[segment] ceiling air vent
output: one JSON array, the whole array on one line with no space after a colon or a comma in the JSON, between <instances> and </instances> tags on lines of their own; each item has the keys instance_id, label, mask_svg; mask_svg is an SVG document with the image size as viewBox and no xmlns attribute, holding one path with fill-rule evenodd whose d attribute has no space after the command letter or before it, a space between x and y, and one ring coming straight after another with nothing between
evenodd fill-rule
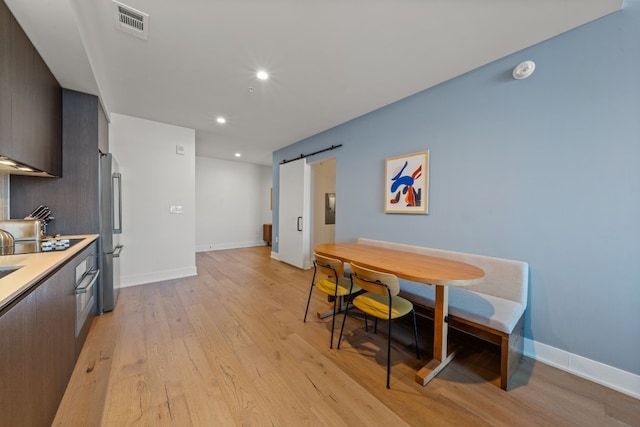
<instances>
[{"instance_id":1,"label":"ceiling air vent","mask_svg":"<svg viewBox=\"0 0 640 427\"><path fill-rule=\"evenodd\" d=\"M148 36L149 15L114 0L116 25L118 29L140 38L147 40Z\"/></svg>"}]
</instances>

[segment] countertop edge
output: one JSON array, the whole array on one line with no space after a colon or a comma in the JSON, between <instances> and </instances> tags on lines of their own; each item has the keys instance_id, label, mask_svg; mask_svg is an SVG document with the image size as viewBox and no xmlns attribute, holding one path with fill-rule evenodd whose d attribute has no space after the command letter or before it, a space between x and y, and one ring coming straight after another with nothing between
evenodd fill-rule
<instances>
[{"instance_id":1,"label":"countertop edge","mask_svg":"<svg viewBox=\"0 0 640 427\"><path fill-rule=\"evenodd\" d=\"M86 235L76 235L60 236L60 238L69 239L84 239L64 251L44 252L40 253L16 255L6 255L0 256L0 267L17 266L21 266L20 269L0 279L0 310L1 310L30 289L39 282L83 250L98 238L99 234L90 234Z\"/></svg>"}]
</instances>

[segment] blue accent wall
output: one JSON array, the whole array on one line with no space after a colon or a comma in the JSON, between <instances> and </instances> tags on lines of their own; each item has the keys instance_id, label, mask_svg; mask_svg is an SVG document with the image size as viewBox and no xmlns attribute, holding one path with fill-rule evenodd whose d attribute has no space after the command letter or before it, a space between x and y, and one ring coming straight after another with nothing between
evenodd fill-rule
<instances>
[{"instance_id":1,"label":"blue accent wall","mask_svg":"<svg viewBox=\"0 0 640 427\"><path fill-rule=\"evenodd\" d=\"M310 162L336 156L336 242L365 237L527 261L530 265L530 292L525 324L527 338L636 374L640 372L640 0L627 0L623 10L504 58L439 85L275 152L273 158L274 189L273 234L278 236L278 164L282 161L338 144L343 147L311 158ZM430 149L429 215L395 215L383 213L384 160L388 157ZM526 80L514 80L510 74L515 64L528 59L536 61L536 72Z\"/></svg>"}]
</instances>

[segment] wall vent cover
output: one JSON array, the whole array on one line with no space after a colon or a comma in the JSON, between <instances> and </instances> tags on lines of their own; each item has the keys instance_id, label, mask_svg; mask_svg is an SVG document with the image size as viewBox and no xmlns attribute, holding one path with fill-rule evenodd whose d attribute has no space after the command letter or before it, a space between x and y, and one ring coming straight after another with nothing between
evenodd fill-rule
<instances>
[{"instance_id":1,"label":"wall vent cover","mask_svg":"<svg viewBox=\"0 0 640 427\"><path fill-rule=\"evenodd\" d=\"M134 36L147 40L148 38L149 15L139 11L131 7L118 2L114 0L116 25L118 29Z\"/></svg>"}]
</instances>

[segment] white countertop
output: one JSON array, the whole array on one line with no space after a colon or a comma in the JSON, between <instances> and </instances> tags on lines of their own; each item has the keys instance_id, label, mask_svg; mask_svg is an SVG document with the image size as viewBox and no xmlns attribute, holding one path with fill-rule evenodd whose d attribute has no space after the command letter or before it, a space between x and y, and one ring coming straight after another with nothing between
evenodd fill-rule
<instances>
[{"instance_id":1,"label":"white countertop","mask_svg":"<svg viewBox=\"0 0 640 427\"><path fill-rule=\"evenodd\" d=\"M21 294L37 283L69 259L80 252L99 237L96 233L91 235L82 235L60 236L61 239L84 239L64 251L56 251L35 253L31 254L9 255L0 256L0 268L8 267L21 266L21 268L0 279L0 309L1 309Z\"/></svg>"}]
</instances>

